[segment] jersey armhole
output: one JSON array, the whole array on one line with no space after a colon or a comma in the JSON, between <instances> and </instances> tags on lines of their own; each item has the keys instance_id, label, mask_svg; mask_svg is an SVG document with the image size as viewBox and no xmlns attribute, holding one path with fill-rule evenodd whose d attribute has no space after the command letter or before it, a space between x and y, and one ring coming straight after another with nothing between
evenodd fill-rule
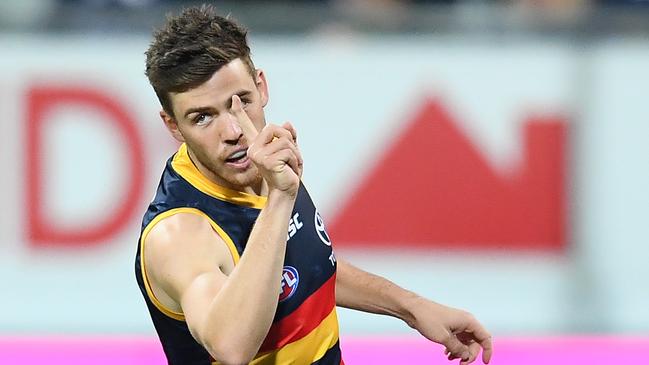
<instances>
[{"instance_id":1,"label":"jersey armhole","mask_svg":"<svg viewBox=\"0 0 649 365\"><path fill-rule=\"evenodd\" d=\"M238 263L240 256L233 241L225 231L205 213L195 208L181 207L168 210L159 214L152 219L143 230L140 241L140 254L141 272L147 295L156 308L167 316L180 321L185 321L184 313L174 311L168 308L157 299L150 285L146 271L145 249L145 242L149 233L157 223L164 219L179 213L188 213L198 215L206 218L215 232L223 239L231 254L234 265Z\"/></svg>"}]
</instances>

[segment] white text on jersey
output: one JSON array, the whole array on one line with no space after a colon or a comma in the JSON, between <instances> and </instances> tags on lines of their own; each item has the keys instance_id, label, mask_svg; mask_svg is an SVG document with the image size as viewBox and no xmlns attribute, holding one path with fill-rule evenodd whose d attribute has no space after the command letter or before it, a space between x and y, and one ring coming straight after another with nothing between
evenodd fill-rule
<instances>
[{"instance_id":1,"label":"white text on jersey","mask_svg":"<svg viewBox=\"0 0 649 365\"><path fill-rule=\"evenodd\" d=\"M299 229L303 227L303 223L299 221L299 213L295 213L291 219L289 221L288 231L288 235L287 240L291 238L296 234Z\"/></svg>"}]
</instances>

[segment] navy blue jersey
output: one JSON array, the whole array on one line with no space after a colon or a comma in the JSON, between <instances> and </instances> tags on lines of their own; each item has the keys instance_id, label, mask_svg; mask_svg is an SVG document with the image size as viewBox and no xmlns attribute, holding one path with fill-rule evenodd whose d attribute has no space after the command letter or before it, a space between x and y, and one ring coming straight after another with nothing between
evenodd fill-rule
<instances>
[{"instance_id":1,"label":"navy blue jersey","mask_svg":"<svg viewBox=\"0 0 649 365\"><path fill-rule=\"evenodd\" d=\"M278 305L272 325L257 355L251 364L342 364L338 339L338 324L335 307L335 289L336 263L330 241L321 218L304 186L300 185L287 233L288 240L281 282L281 291L278 295ZM187 148L184 143L175 155L168 160L155 196L144 215L135 263L135 274L169 363L175 365L206 365L216 363L207 352L191 335L182 313L172 311L157 300L148 282L146 271L146 260L143 255L145 240L151 229L162 219L181 212L200 215L207 219L216 233L222 238L230 250L235 265L243 253L253 224L266 203L266 198L231 190L218 185L204 177L192 163L187 152Z\"/></svg>"}]
</instances>

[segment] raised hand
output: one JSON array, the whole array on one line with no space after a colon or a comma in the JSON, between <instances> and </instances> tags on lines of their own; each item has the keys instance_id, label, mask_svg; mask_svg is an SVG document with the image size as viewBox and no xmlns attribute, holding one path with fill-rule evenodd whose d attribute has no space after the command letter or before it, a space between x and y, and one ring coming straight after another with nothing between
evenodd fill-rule
<instances>
[{"instance_id":1,"label":"raised hand","mask_svg":"<svg viewBox=\"0 0 649 365\"><path fill-rule=\"evenodd\" d=\"M296 130L290 123L286 123L281 126L268 124L259 133L243 109L241 101L235 94L232 98L232 111L238 122L249 145L247 155L257 167L270 189L276 189L293 195L297 193L303 169L303 162L301 154L296 144L297 138Z\"/></svg>"}]
</instances>

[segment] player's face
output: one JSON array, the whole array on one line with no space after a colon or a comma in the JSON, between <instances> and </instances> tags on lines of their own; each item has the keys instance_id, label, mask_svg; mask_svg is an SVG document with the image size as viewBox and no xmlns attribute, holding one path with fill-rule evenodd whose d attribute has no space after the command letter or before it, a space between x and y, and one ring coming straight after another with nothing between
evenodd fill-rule
<instances>
[{"instance_id":1,"label":"player's face","mask_svg":"<svg viewBox=\"0 0 649 365\"><path fill-rule=\"evenodd\" d=\"M257 169L245 152L251 141L247 141L237 120L231 109L233 95L237 95L241 99L244 110L259 132L265 124L264 107L268 100L268 90L264 74L261 70L256 71L256 80L252 77L246 64L241 59L236 59L219 69L208 81L193 89L180 93L171 93L170 97L175 119L161 112L167 126L176 139L187 144L190 157L201 173L219 185L232 189L249 192L262 181Z\"/></svg>"}]
</instances>

